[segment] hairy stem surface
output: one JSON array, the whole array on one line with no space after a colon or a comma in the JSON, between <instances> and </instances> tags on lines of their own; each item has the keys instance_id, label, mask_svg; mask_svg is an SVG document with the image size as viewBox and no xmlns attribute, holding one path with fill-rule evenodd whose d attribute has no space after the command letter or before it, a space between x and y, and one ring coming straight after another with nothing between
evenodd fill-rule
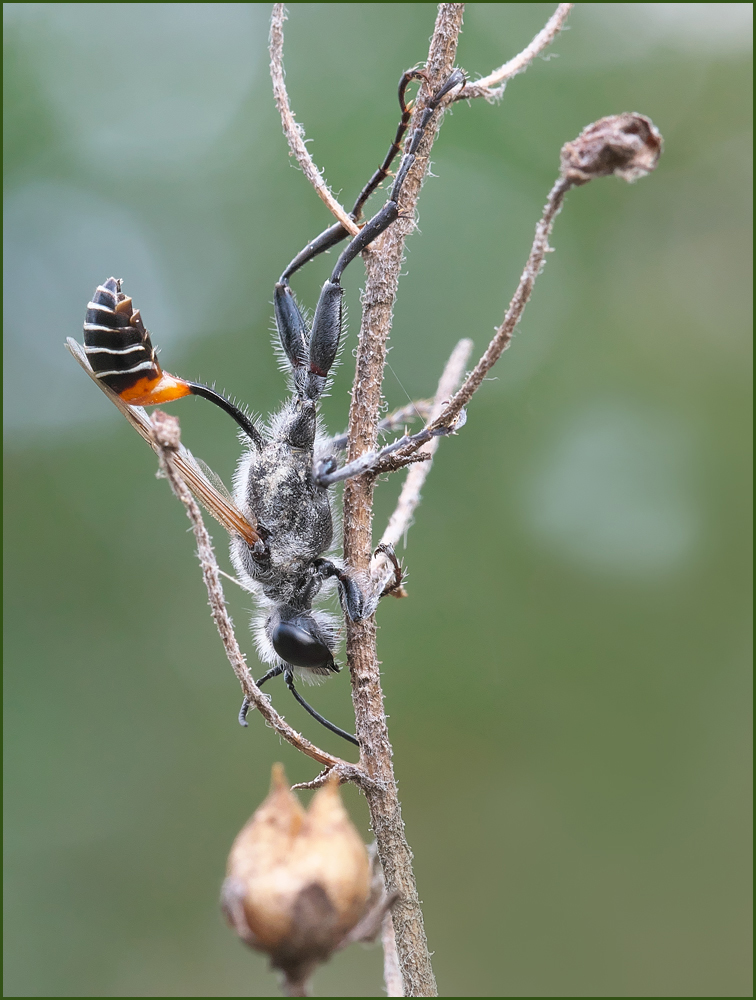
<instances>
[{"instance_id":1,"label":"hairy stem surface","mask_svg":"<svg viewBox=\"0 0 756 1000\"><path fill-rule=\"evenodd\" d=\"M399 892L392 916L405 996L437 996L412 863L412 855L405 836L384 709L376 644L376 625L373 617L360 623L348 623L347 642L357 734L362 750L361 765L378 784L365 791L388 892ZM440 122L441 112L420 146L417 167L411 171L402 190L401 217L365 254L366 281L362 298L363 311L349 420L347 461L376 448L383 371L405 240L413 226L414 210L427 166L429 153ZM365 574L369 573L372 547L373 476L362 476L346 483L344 498L344 556L349 565ZM432 93L453 69L464 4L440 4L426 67L429 79L416 104L422 111L424 95Z\"/></svg>"}]
</instances>

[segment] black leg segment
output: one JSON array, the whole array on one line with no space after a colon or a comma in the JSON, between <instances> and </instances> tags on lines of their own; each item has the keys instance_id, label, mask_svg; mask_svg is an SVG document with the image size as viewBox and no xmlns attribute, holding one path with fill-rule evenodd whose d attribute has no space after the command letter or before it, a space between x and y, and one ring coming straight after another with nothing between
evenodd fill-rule
<instances>
[{"instance_id":1,"label":"black leg segment","mask_svg":"<svg viewBox=\"0 0 756 1000\"><path fill-rule=\"evenodd\" d=\"M248 726L246 719L248 713L251 705L250 701L245 695L238 716L239 724L244 727ZM284 672L284 668L278 664L270 670L261 678L256 682L258 689L268 680Z\"/></svg>"},{"instance_id":2,"label":"black leg segment","mask_svg":"<svg viewBox=\"0 0 756 1000\"><path fill-rule=\"evenodd\" d=\"M288 284L280 282L275 285L274 298L275 321L281 344L288 359L294 369L307 365L308 359L309 330L296 302L292 291Z\"/></svg>"},{"instance_id":3,"label":"black leg segment","mask_svg":"<svg viewBox=\"0 0 756 1000\"><path fill-rule=\"evenodd\" d=\"M342 324L342 304L343 290L338 282L332 279L324 284L319 298L314 317L309 349L310 373L325 378L328 374L337 354Z\"/></svg>"},{"instance_id":4,"label":"black leg segment","mask_svg":"<svg viewBox=\"0 0 756 1000\"><path fill-rule=\"evenodd\" d=\"M294 697L303 708L326 728L358 747L359 743L355 737L331 723L322 716L303 699L294 686L293 677L293 672L290 668L285 671L284 676L286 684Z\"/></svg>"},{"instance_id":5,"label":"black leg segment","mask_svg":"<svg viewBox=\"0 0 756 1000\"><path fill-rule=\"evenodd\" d=\"M261 448L264 442L262 436L251 420L237 407L224 397L207 386L199 383L187 382L192 395L204 398L212 402L231 416L246 434L257 448Z\"/></svg>"},{"instance_id":6,"label":"black leg segment","mask_svg":"<svg viewBox=\"0 0 756 1000\"><path fill-rule=\"evenodd\" d=\"M364 205L379 185L389 174L390 165L401 150L401 141L407 130L412 110L412 104L407 104L405 99L407 87L412 80L426 79L428 75L422 70L413 69L405 72L399 82L398 95L402 116L395 137L383 162L360 193L350 213L351 218L356 222L361 218ZM339 223L335 223L307 245L291 262L281 276L280 282L286 284L291 276L307 263L320 254L329 250L348 237L350 233Z\"/></svg>"},{"instance_id":7,"label":"black leg segment","mask_svg":"<svg viewBox=\"0 0 756 1000\"><path fill-rule=\"evenodd\" d=\"M324 579L336 577L339 587L339 594L343 606L351 620L355 622L361 621L364 616L365 598L360 588L350 573L339 567L329 559L322 558L317 560L316 565L320 576Z\"/></svg>"}]
</instances>

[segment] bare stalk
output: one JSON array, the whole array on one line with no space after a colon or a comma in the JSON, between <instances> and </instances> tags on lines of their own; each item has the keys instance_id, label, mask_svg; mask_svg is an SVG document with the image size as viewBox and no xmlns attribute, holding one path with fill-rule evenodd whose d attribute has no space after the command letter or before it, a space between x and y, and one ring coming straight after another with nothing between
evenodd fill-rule
<instances>
[{"instance_id":1,"label":"bare stalk","mask_svg":"<svg viewBox=\"0 0 756 1000\"><path fill-rule=\"evenodd\" d=\"M384 955L384 981L388 997L400 997L404 996L401 971L399 963L394 929L391 912L384 914L381 937Z\"/></svg>"},{"instance_id":2,"label":"bare stalk","mask_svg":"<svg viewBox=\"0 0 756 1000\"><path fill-rule=\"evenodd\" d=\"M324 180L321 172L315 164L306 147L303 127L297 123L291 109L284 78L283 57L283 24L287 17L284 3L273 4L270 33L270 67L275 101L281 117L284 132L293 155L320 198L347 231L353 235L359 233L359 227L337 200Z\"/></svg>"},{"instance_id":3,"label":"bare stalk","mask_svg":"<svg viewBox=\"0 0 756 1000\"><path fill-rule=\"evenodd\" d=\"M434 431L453 428L463 409L482 384L487 374L511 342L512 336L526 306L550 248L549 238L555 219L562 207L566 193L573 187L581 186L597 178L613 175L631 183L655 169L663 147L662 136L648 117L635 113L624 113L603 118L586 127L576 139L562 147L560 175L549 193L542 215L536 227L533 243L525 266L502 323L497 329L485 352L453 398L429 424L402 447L392 453L391 460L394 465L405 457L412 457Z\"/></svg>"},{"instance_id":4,"label":"bare stalk","mask_svg":"<svg viewBox=\"0 0 756 1000\"><path fill-rule=\"evenodd\" d=\"M437 996L408 845L404 833L381 691L374 618L358 623L347 622L347 653L350 667L357 733L361 747L361 764L377 785L366 793L388 891L400 894L391 920L405 996ZM386 348L406 236L414 226L414 212L432 144L440 124L441 112L423 140L416 165L402 189L401 219L365 252L366 282L362 297L363 311L348 431L347 462L375 449ZM379 582L392 571L385 557L378 557L371 567L374 475L363 475L346 482L344 498L344 556L351 568L366 574L372 569ZM283 80L282 60L284 5L274 6L271 33L271 63L276 99L291 149L316 190L344 226L354 232L343 209L325 197L322 176L309 157L291 112ZM426 95L432 93L453 68L465 4L440 4L426 65L427 83L418 96L416 114L424 108ZM572 4L562 4L544 29L520 55L480 82L470 96L499 97L492 89L523 69L557 35ZM430 462L412 468L385 536L391 542L407 532ZM447 383L440 387L431 420L449 408L442 405L456 386L470 348L469 342L456 351ZM435 451L436 441L423 444L429 456Z\"/></svg>"},{"instance_id":5,"label":"bare stalk","mask_svg":"<svg viewBox=\"0 0 756 1000\"><path fill-rule=\"evenodd\" d=\"M486 76L467 85L462 93L458 95L457 100L480 97L484 97L487 101L492 102L502 97L508 80L526 70L535 57L551 44L562 29L568 16L575 4L571 3L561 3L547 23L524 49L513 58Z\"/></svg>"},{"instance_id":6,"label":"bare stalk","mask_svg":"<svg viewBox=\"0 0 756 1000\"><path fill-rule=\"evenodd\" d=\"M422 488L432 466L432 458L440 442L440 437L434 437L420 449L420 454L427 456L427 460L412 467L406 477L395 509L380 540L380 545L395 548L408 531L416 508L420 501ZM463 339L458 342L443 371L428 418L430 423L438 417L461 381L473 344L470 339ZM380 594L389 583L394 573L394 564L379 546L371 560L371 581L375 592Z\"/></svg>"},{"instance_id":7,"label":"bare stalk","mask_svg":"<svg viewBox=\"0 0 756 1000\"><path fill-rule=\"evenodd\" d=\"M383 787L379 793L366 792L388 892L397 891L400 896L393 910L393 922L405 996L437 996L412 864L412 855L405 837L385 716L376 648L376 627L374 617L360 623L347 623L347 650L351 672L357 736L361 744L361 765ZM365 252L366 282L362 297L363 311L349 424L348 461L375 447L386 349L406 235L413 225L415 207L428 162L428 155L440 123L440 113L429 127L419 152L417 168L410 172L402 191L402 218ZM344 556L349 565L364 573L369 573L372 549L373 476L363 476L346 483L344 498ZM418 96L417 108L422 111L426 96L434 91L453 69L464 4L440 4L426 67L429 80Z\"/></svg>"}]
</instances>

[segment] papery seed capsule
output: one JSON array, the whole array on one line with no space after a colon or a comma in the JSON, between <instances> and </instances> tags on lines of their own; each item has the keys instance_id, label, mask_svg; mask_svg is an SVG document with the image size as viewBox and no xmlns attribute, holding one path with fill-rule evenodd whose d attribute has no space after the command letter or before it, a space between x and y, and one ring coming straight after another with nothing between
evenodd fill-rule
<instances>
[{"instance_id":1,"label":"papery seed capsule","mask_svg":"<svg viewBox=\"0 0 756 1000\"><path fill-rule=\"evenodd\" d=\"M655 169L663 148L662 136L649 117L635 113L623 113L602 118L586 127L575 140L565 144L561 151L561 175L577 187L597 177L614 175L629 182L633 182Z\"/></svg>"},{"instance_id":2,"label":"papery seed capsule","mask_svg":"<svg viewBox=\"0 0 756 1000\"><path fill-rule=\"evenodd\" d=\"M326 960L363 916L369 899L371 874L367 850L341 802L337 777L316 792L306 812L287 784L281 764L274 765L271 792L239 834L231 850L222 895L222 906L229 922L247 944L270 955L272 965L293 979L306 979L317 963Z\"/></svg>"}]
</instances>

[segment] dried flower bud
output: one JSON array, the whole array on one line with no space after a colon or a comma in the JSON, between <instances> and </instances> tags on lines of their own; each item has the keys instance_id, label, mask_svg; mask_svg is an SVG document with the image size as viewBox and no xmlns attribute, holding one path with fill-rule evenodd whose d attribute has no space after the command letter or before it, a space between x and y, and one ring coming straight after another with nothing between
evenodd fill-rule
<instances>
[{"instance_id":1,"label":"dried flower bud","mask_svg":"<svg viewBox=\"0 0 756 1000\"><path fill-rule=\"evenodd\" d=\"M336 776L316 792L306 812L289 787L281 764L273 766L271 792L239 834L230 852L221 903L230 924L247 944L270 955L272 965L284 971L288 982L304 982L318 962L326 960L363 916L368 902L371 876L367 850L343 806Z\"/></svg>"},{"instance_id":2,"label":"dried flower bud","mask_svg":"<svg viewBox=\"0 0 756 1000\"><path fill-rule=\"evenodd\" d=\"M635 113L624 113L603 118L586 127L576 139L565 144L561 151L561 172L563 177L575 185L582 185L594 178L613 174L629 182L636 180L654 169L661 154L663 143L661 134L648 117Z\"/></svg>"}]
</instances>

